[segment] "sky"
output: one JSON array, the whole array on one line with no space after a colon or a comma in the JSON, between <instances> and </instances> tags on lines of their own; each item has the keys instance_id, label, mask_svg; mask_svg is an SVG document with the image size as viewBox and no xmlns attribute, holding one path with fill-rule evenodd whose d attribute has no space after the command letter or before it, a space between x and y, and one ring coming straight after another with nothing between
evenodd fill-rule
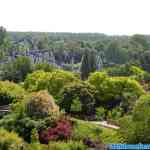
<instances>
[{"instance_id":1,"label":"sky","mask_svg":"<svg viewBox=\"0 0 150 150\"><path fill-rule=\"evenodd\" d=\"M150 34L150 0L0 0L0 26L4 26L8 31L29 31L52 32L93 32L104 33L110 35L123 35L144 34Z\"/></svg>"}]
</instances>

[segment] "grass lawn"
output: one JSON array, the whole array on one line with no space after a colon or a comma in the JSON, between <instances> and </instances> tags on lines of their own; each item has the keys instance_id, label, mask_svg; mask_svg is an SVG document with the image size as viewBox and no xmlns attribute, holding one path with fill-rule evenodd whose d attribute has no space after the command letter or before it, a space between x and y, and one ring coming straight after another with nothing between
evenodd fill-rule
<instances>
[{"instance_id":1,"label":"grass lawn","mask_svg":"<svg viewBox=\"0 0 150 150\"><path fill-rule=\"evenodd\" d=\"M121 138L118 134L118 131L116 130L107 128L101 127L102 131L101 136L102 141L106 144L123 143L122 142Z\"/></svg>"},{"instance_id":2,"label":"grass lawn","mask_svg":"<svg viewBox=\"0 0 150 150\"><path fill-rule=\"evenodd\" d=\"M118 131L116 130L102 127L99 125L94 124L87 121L80 120L76 119L73 118L74 124L75 122L74 127L74 134L73 136L74 140L81 140L88 137L92 139L103 141L103 143L108 144L117 143L121 143L121 138L118 134Z\"/></svg>"}]
</instances>

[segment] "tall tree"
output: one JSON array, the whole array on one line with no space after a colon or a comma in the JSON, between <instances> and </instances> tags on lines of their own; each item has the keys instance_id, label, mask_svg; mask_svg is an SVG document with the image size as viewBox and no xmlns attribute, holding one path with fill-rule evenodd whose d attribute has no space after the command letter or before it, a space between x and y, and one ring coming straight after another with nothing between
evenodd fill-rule
<instances>
[{"instance_id":1,"label":"tall tree","mask_svg":"<svg viewBox=\"0 0 150 150\"><path fill-rule=\"evenodd\" d=\"M44 36L40 38L37 44L38 49L42 50L46 49L46 51L49 47L49 41L48 36L44 35Z\"/></svg>"},{"instance_id":2,"label":"tall tree","mask_svg":"<svg viewBox=\"0 0 150 150\"><path fill-rule=\"evenodd\" d=\"M85 50L84 54L82 58L81 67L80 69L81 73L81 79L83 80L87 79L90 73L95 71L96 69L96 52L92 50L91 51L89 50Z\"/></svg>"},{"instance_id":3,"label":"tall tree","mask_svg":"<svg viewBox=\"0 0 150 150\"><path fill-rule=\"evenodd\" d=\"M0 57L3 58L1 57L3 54L3 56L7 53L8 53L11 48L12 44L7 34L7 32L5 28L1 26L0 27L0 54L1 52Z\"/></svg>"},{"instance_id":4,"label":"tall tree","mask_svg":"<svg viewBox=\"0 0 150 150\"><path fill-rule=\"evenodd\" d=\"M0 26L0 46L3 44L6 37L6 29L4 27Z\"/></svg>"}]
</instances>

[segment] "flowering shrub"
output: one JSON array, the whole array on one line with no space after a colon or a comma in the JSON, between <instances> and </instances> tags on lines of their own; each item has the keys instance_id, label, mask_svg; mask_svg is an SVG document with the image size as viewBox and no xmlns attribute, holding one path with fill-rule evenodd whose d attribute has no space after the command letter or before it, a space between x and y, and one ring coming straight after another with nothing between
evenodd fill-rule
<instances>
[{"instance_id":1,"label":"flowering shrub","mask_svg":"<svg viewBox=\"0 0 150 150\"><path fill-rule=\"evenodd\" d=\"M52 114L56 114L59 113L59 108L55 103L53 97L50 95L49 95L47 91L43 90L43 91L36 92L31 94L31 96L27 102L26 105L26 112L28 116L36 118L40 118L47 117Z\"/></svg>"},{"instance_id":2,"label":"flowering shrub","mask_svg":"<svg viewBox=\"0 0 150 150\"><path fill-rule=\"evenodd\" d=\"M39 137L41 143L43 143L47 144L50 142L48 141L55 140L60 140L69 139L71 137L72 133L72 126L70 121L66 119L60 119L62 120L59 120L56 122L56 126L52 128L48 128L47 130L43 131L40 132Z\"/></svg>"}]
</instances>

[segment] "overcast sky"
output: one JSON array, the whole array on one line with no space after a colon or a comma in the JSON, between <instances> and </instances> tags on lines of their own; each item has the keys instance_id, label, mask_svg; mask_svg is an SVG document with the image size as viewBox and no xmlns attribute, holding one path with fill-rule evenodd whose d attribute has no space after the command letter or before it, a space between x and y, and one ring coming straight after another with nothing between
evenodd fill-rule
<instances>
[{"instance_id":1,"label":"overcast sky","mask_svg":"<svg viewBox=\"0 0 150 150\"><path fill-rule=\"evenodd\" d=\"M7 30L12 31L39 31L43 32L47 31L52 32L96 32L108 34L114 34L123 35L121 34L131 35L136 33L145 34L150 34L150 0L0 0L0 25L4 26Z\"/></svg>"}]
</instances>

